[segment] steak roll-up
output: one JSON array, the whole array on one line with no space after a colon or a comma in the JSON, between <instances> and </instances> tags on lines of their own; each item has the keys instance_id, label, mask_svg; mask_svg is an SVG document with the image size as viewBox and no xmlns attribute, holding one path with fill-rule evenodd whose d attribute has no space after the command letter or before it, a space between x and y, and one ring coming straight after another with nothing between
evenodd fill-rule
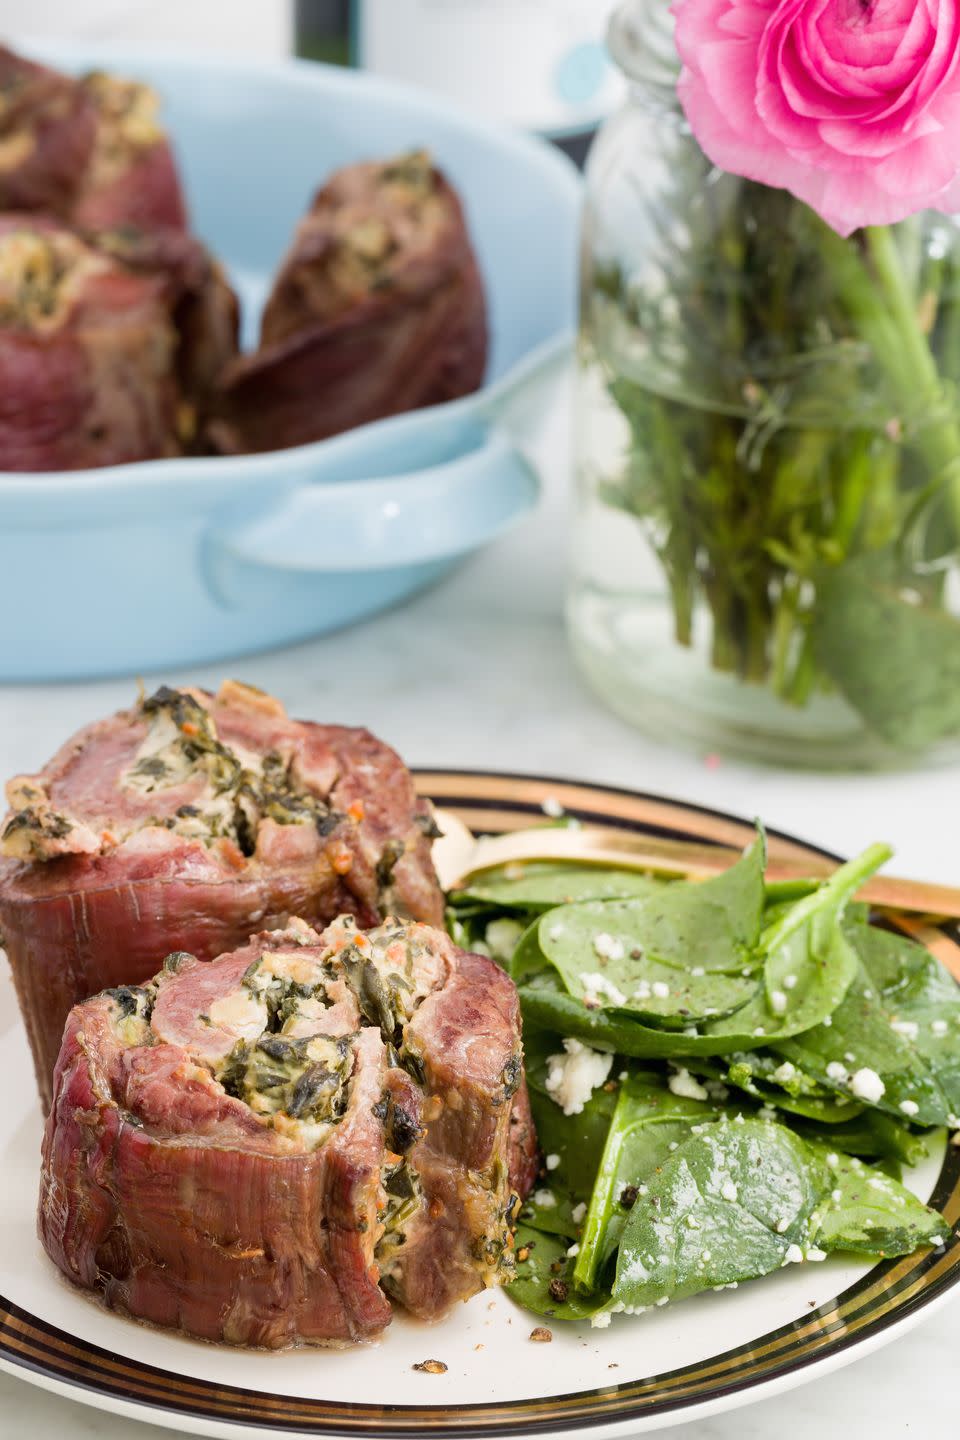
<instances>
[{"instance_id":1,"label":"steak roll-up","mask_svg":"<svg viewBox=\"0 0 960 1440\"><path fill-rule=\"evenodd\" d=\"M148 984L109 990L71 1011L56 1069L55 1096L44 1139L37 1228L48 1254L67 1277L131 1316L208 1340L262 1347L354 1342L377 1335L391 1321L390 1296L418 1316L430 1319L511 1273L509 1225L519 1199L510 1186L511 1101L523 1077L518 1006L514 984L491 960L459 951L443 932L393 919L364 934L351 917L340 917L321 935L301 920L255 937L243 948L207 964L176 952Z\"/></svg>"},{"instance_id":2,"label":"steak roll-up","mask_svg":"<svg viewBox=\"0 0 960 1440\"><path fill-rule=\"evenodd\" d=\"M184 232L104 232L87 240L43 216L0 215L0 469L23 471L72 470L177 455L204 445L204 427L216 378L236 349L237 313L234 295L200 244Z\"/></svg>"},{"instance_id":3,"label":"steak roll-up","mask_svg":"<svg viewBox=\"0 0 960 1440\"><path fill-rule=\"evenodd\" d=\"M366 926L391 913L442 924L443 900L430 859L430 838L436 833L429 804L418 797L411 777L396 754L366 730L291 721L279 701L247 686L226 681L216 698L202 691L163 688L131 709L89 726L68 741L39 774L17 777L6 787L11 811L0 825L0 924L32 1050L43 1104L50 1104L51 1076L70 1007L105 987L140 983L155 973L169 951L184 948L205 961L240 945L252 934L294 915L325 923L340 913L352 913Z\"/></svg>"},{"instance_id":4,"label":"steak roll-up","mask_svg":"<svg viewBox=\"0 0 960 1440\"><path fill-rule=\"evenodd\" d=\"M159 101L149 86L98 72L77 79L31 61L0 45L0 209L44 212L77 227L99 229L128 224L145 227L187 227L186 208L171 146L159 122Z\"/></svg>"},{"instance_id":5,"label":"steak roll-up","mask_svg":"<svg viewBox=\"0 0 960 1440\"><path fill-rule=\"evenodd\" d=\"M277 278L263 316L260 348L225 371L217 442L225 452L263 451L319 440L369 421L466 395L482 385L487 355L487 322L483 284L458 196L425 154L417 153L385 163L363 163L339 171L317 194Z\"/></svg>"},{"instance_id":6,"label":"steak roll-up","mask_svg":"<svg viewBox=\"0 0 960 1440\"><path fill-rule=\"evenodd\" d=\"M180 395L176 377L177 338L163 281L152 273L135 273L51 221L36 216L0 215L0 469L23 471L75 469L178 454L177 426Z\"/></svg>"}]
</instances>

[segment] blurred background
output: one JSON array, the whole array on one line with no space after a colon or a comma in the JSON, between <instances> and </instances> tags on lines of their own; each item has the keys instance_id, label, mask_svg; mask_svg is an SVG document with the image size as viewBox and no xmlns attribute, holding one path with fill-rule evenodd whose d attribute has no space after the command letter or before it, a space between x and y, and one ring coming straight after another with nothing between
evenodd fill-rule
<instances>
[{"instance_id":1,"label":"blurred background","mask_svg":"<svg viewBox=\"0 0 960 1440\"><path fill-rule=\"evenodd\" d=\"M610 7L601 0L380 0L202 0L142 0L135 6L116 0L6 0L1 8L4 32L17 38L61 36L120 44L145 42L197 51L279 57L293 53L317 60L356 66L434 89L473 111L547 134L581 161L599 120L617 104L622 88L619 74L608 58L603 39Z\"/></svg>"}]
</instances>

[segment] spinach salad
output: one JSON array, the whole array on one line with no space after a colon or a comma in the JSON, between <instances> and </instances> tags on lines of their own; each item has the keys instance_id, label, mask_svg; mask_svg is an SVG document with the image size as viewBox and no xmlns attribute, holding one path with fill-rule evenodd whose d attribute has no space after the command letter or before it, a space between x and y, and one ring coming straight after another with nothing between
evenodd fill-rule
<instances>
[{"instance_id":1,"label":"spinach salad","mask_svg":"<svg viewBox=\"0 0 960 1440\"><path fill-rule=\"evenodd\" d=\"M960 990L924 948L893 930L878 927L853 896L891 852L875 845L822 882L765 884L766 839L760 830L754 842L729 870L707 882L679 882L589 865L530 863L490 871L449 897L449 928L458 944L488 952L513 975L521 998L531 1103L545 1163L537 1186L520 1211L511 1296L535 1315L604 1325L618 1312L635 1313L703 1291L731 1287L794 1263L817 1262L836 1250L886 1258L947 1242L949 1226L901 1183L902 1167L914 1165L960 1121Z\"/></svg>"}]
</instances>

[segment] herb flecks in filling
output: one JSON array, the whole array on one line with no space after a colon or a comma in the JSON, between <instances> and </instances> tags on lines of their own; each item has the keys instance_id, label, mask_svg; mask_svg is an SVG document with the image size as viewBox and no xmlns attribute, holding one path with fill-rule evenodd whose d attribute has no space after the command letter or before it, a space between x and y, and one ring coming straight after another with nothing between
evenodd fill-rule
<instances>
[{"instance_id":1,"label":"herb flecks in filling","mask_svg":"<svg viewBox=\"0 0 960 1440\"><path fill-rule=\"evenodd\" d=\"M159 795L170 788L202 780L202 788L190 803L184 803L171 815L156 817L147 822L210 845L223 840L233 842L245 858L255 854L260 824L267 819L279 825L311 825L322 838L331 833L343 819L327 803L300 784L293 771L293 758L272 750L261 756L236 750L219 739L213 714L191 694L162 686L155 694L141 702L140 710L149 723L148 733L134 761L121 780L122 786L146 796Z\"/></svg>"}]
</instances>

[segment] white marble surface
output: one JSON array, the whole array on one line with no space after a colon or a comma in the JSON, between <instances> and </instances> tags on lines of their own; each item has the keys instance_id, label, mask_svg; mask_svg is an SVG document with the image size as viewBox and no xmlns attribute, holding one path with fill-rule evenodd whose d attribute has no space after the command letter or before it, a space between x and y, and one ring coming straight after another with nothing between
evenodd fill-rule
<instances>
[{"instance_id":1,"label":"white marble surface","mask_svg":"<svg viewBox=\"0 0 960 1440\"><path fill-rule=\"evenodd\" d=\"M710 769L698 755L681 753L641 738L601 709L580 684L566 650L561 616L567 527L569 394L561 387L535 445L545 470L545 497L539 513L440 587L370 623L308 644L230 664L230 671L281 694L294 714L367 724L390 739L413 764L518 769L604 781L661 792L751 816L846 853L882 836L896 845L898 870L945 881L956 880L954 823L960 771L835 778L777 772L730 764ZM888 1349L782 1398L692 1425L684 1433L714 1440L791 1440L853 1433L888 1440L952 1424L951 1378L960 1344L960 1304L953 1303ZM95 684L0 688L0 776L41 764L72 728L131 699L132 678ZM31 1434L34 1440L97 1435L109 1440L148 1431L0 1375L0 1440ZM219 672L210 668L170 679L215 682Z\"/></svg>"}]
</instances>

